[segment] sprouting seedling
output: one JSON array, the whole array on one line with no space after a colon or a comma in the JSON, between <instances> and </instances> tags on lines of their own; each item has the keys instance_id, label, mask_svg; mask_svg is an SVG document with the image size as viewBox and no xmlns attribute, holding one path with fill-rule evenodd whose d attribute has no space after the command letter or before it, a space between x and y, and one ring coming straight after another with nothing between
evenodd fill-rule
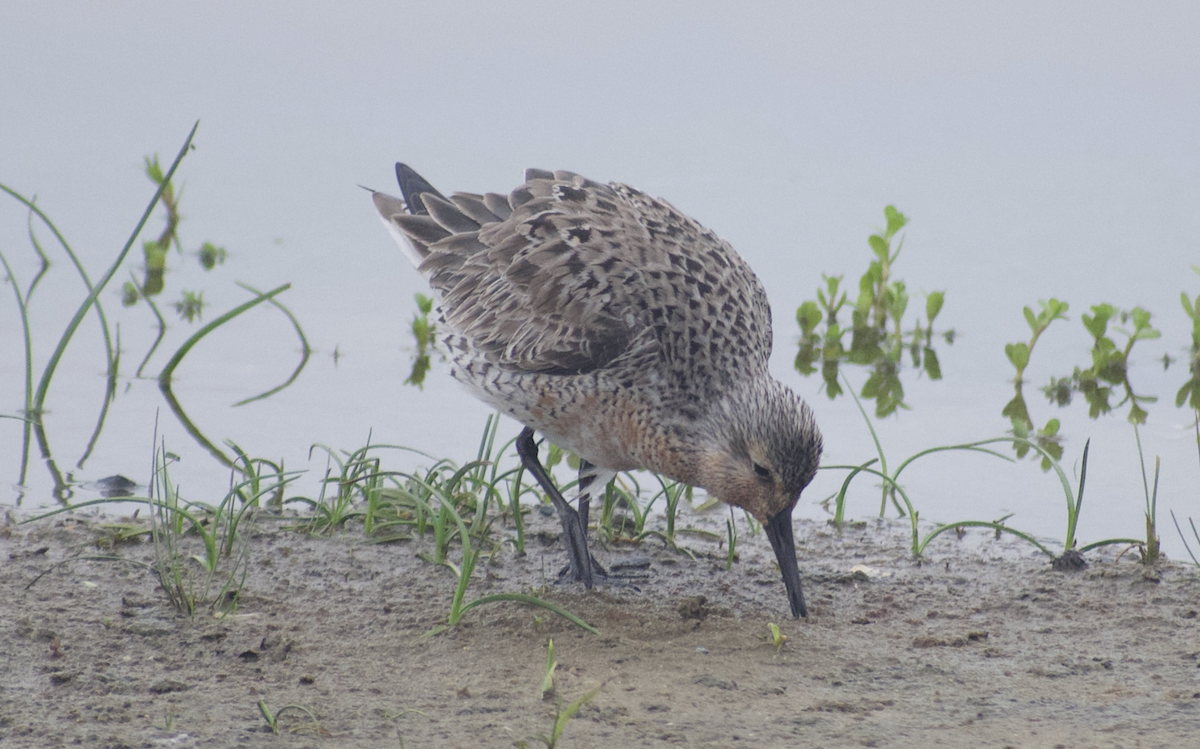
<instances>
[{"instance_id":1,"label":"sprouting seedling","mask_svg":"<svg viewBox=\"0 0 1200 749\"><path fill-rule=\"evenodd\" d=\"M1052 461L1061 460L1064 449L1060 434L1061 422L1056 418L1049 419L1043 428L1034 429L1030 423L1024 419L1014 417L1011 421L1012 427L1012 434L1016 439L1012 442L1018 459L1022 459L1030 452L1032 443L1037 445L1043 449L1037 454L1041 456L1041 467L1043 471L1050 471Z\"/></svg>"},{"instance_id":2,"label":"sprouting seedling","mask_svg":"<svg viewBox=\"0 0 1200 749\"><path fill-rule=\"evenodd\" d=\"M1023 314L1032 334L1028 343L1013 343L1005 345L1005 354L1016 370L1015 382L1019 385L1023 382L1024 372L1029 362L1031 354L1037 342L1041 336L1055 320L1067 319L1066 313L1069 307L1068 303L1052 298L1048 300L1039 300L1040 310L1036 315L1029 306L1023 307Z\"/></svg>"},{"instance_id":3,"label":"sprouting seedling","mask_svg":"<svg viewBox=\"0 0 1200 749\"><path fill-rule=\"evenodd\" d=\"M557 667L557 663L554 659L554 646L553 639L549 639L547 647L547 657L541 689L541 697L544 702L553 696L554 690L554 675Z\"/></svg>"},{"instance_id":4,"label":"sprouting seedling","mask_svg":"<svg viewBox=\"0 0 1200 749\"><path fill-rule=\"evenodd\" d=\"M780 627L774 622L768 623L769 633L767 639L775 648L777 652L781 650L783 646L789 638L781 632Z\"/></svg>"},{"instance_id":5,"label":"sprouting seedling","mask_svg":"<svg viewBox=\"0 0 1200 749\"><path fill-rule=\"evenodd\" d=\"M1142 477L1145 500L1145 507L1144 511L1146 534L1145 543L1141 546L1142 563L1149 565L1155 564L1160 559L1160 541L1157 531L1157 500L1161 462L1159 455L1155 457L1154 477L1152 490L1147 477L1145 461L1137 422L1133 422L1132 426L1134 431Z\"/></svg>"},{"instance_id":6,"label":"sprouting seedling","mask_svg":"<svg viewBox=\"0 0 1200 749\"><path fill-rule=\"evenodd\" d=\"M738 536L731 508L730 516L726 521L727 536L728 546L726 558L726 569L731 570L734 562L737 558L737 553L736 549Z\"/></svg>"},{"instance_id":7,"label":"sprouting seedling","mask_svg":"<svg viewBox=\"0 0 1200 749\"><path fill-rule=\"evenodd\" d=\"M860 280L860 293L856 305L856 312L868 315L874 326L882 331L887 323L888 313L907 304L907 298L902 281L898 287L889 283L892 265L898 257L903 245L903 237L898 241L894 252L891 247L892 240L908 222L908 218L891 205L885 207L886 228L880 233L870 235L868 243L876 258Z\"/></svg>"},{"instance_id":8,"label":"sprouting seedling","mask_svg":"<svg viewBox=\"0 0 1200 749\"><path fill-rule=\"evenodd\" d=\"M1030 341L1005 344L1005 353L1015 370L1014 384L1015 390L1014 396L1002 409L1002 416L1009 419L1013 429L1013 434L1020 440L1013 443L1018 458L1022 458L1029 452L1028 441L1037 441L1048 453L1042 461L1042 470L1050 470L1049 459L1061 459L1062 448L1057 437L1059 422L1053 418L1040 430L1035 429L1023 393L1024 375L1037 342L1054 321L1067 319L1068 303L1054 298L1047 300L1039 300L1040 311L1035 314L1030 306L1023 307L1024 318L1031 332Z\"/></svg>"},{"instance_id":9,"label":"sprouting seedling","mask_svg":"<svg viewBox=\"0 0 1200 749\"><path fill-rule=\"evenodd\" d=\"M927 326L922 333L920 320L918 319L912 340L911 347L914 365L923 362L923 368L930 380L940 380L942 376L940 365L940 361L932 344L932 338L934 322L944 305L945 291L934 291L926 294L926 310ZM948 342L953 342L954 330L946 332Z\"/></svg>"},{"instance_id":10,"label":"sprouting seedling","mask_svg":"<svg viewBox=\"0 0 1200 749\"><path fill-rule=\"evenodd\" d=\"M295 711L302 712L310 718L311 724L303 726L298 726L292 729L293 732L305 729L314 731L320 735L324 735L328 733L320 724L314 712L305 706L292 704L283 706L276 711L272 711L265 700L260 700L257 704L258 709L273 734L280 734L279 716L288 711Z\"/></svg>"},{"instance_id":11,"label":"sprouting seedling","mask_svg":"<svg viewBox=\"0 0 1200 749\"><path fill-rule=\"evenodd\" d=\"M568 723L582 707L595 698L603 687L603 682L592 688L576 700L565 707L557 710L550 736L537 736L536 738L545 744L548 749L556 749Z\"/></svg>"}]
</instances>

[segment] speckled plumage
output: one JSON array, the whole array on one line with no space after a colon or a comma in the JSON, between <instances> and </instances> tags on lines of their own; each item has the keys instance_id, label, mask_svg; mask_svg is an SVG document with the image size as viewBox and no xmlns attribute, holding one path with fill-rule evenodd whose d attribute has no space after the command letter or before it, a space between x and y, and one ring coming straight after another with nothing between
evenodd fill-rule
<instances>
[{"instance_id":1,"label":"speckled plumage","mask_svg":"<svg viewBox=\"0 0 1200 749\"><path fill-rule=\"evenodd\" d=\"M761 282L728 243L663 201L621 184L600 184L569 172L526 171L526 182L507 195L441 194L408 167L396 165L405 201L375 192L374 199L381 216L437 294L454 376L481 398L603 470L593 471L606 482L615 471L646 468L706 489L767 523L786 515L789 546L791 509L817 468L822 440L808 407L766 370L772 342L770 309ZM805 610L797 576L793 610Z\"/></svg>"}]
</instances>

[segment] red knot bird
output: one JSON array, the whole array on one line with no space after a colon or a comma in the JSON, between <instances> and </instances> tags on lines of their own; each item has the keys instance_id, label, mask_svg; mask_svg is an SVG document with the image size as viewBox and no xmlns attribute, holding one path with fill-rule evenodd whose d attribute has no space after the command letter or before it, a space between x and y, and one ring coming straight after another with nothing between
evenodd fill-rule
<instances>
[{"instance_id":1,"label":"red knot bird","mask_svg":"<svg viewBox=\"0 0 1200 749\"><path fill-rule=\"evenodd\" d=\"M818 467L823 441L808 405L767 371L772 339L770 308L761 282L729 244L666 202L619 183L602 184L565 171L526 170L525 182L507 195L458 193L445 197L406 164L395 165L403 200L373 191L374 203L389 230L435 292L453 375L476 396L526 425L517 442L519 458L553 501L562 524L572 575L588 587L603 570L587 551L588 505L620 471L644 468L707 491L724 502L745 509L764 526L780 567L793 617L807 616L795 551L791 512ZM534 431L580 456L578 512L563 498L539 461Z\"/></svg>"}]
</instances>

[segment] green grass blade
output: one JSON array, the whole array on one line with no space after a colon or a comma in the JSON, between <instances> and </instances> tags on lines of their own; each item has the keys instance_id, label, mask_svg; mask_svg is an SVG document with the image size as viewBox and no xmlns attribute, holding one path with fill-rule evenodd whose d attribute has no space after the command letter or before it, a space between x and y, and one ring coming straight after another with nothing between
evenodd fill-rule
<instances>
[{"instance_id":1,"label":"green grass blade","mask_svg":"<svg viewBox=\"0 0 1200 749\"><path fill-rule=\"evenodd\" d=\"M197 120L166 174L165 180L156 192L117 258L91 290L72 318L47 363L35 394L34 402L35 412L41 413L50 383L58 365L74 333L91 307L96 306L98 316L103 314L98 301L99 296L125 259L140 233L152 214L174 173L188 152L199 125ZM101 316L104 331L107 340L107 325ZM56 236L62 236L55 230ZM29 204L31 208L36 209L33 205Z\"/></svg>"},{"instance_id":2,"label":"green grass blade","mask_svg":"<svg viewBox=\"0 0 1200 749\"><path fill-rule=\"evenodd\" d=\"M582 706L594 699L601 689L604 684L598 684L564 709L557 717L553 728L553 732L549 743L551 747L557 747L558 742L561 738L567 724L575 715Z\"/></svg>"},{"instance_id":3,"label":"green grass blade","mask_svg":"<svg viewBox=\"0 0 1200 749\"><path fill-rule=\"evenodd\" d=\"M953 523L939 525L922 540L919 548L922 554L931 541L936 537L949 530L965 527L976 527L987 528L1015 536L1031 544L1051 559L1055 558L1055 554L1031 535L1008 526L1002 523L987 521L962 521Z\"/></svg>"},{"instance_id":4,"label":"green grass blade","mask_svg":"<svg viewBox=\"0 0 1200 749\"><path fill-rule=\"evenodd\" d=\"M976 442L929 448L918 452L903 461L892 476L897 479L905 468L919 458L940 452L959 451L978 452L996 457L1011 463L1016 461L1011 457L981 446L995 441L990 439Z\"/></svg>"},{"instance_id":5,"label":"green grass blade","mask_svg":"<svg viewBox=\"0 0 1200 749\"><path fill-rule=\"evenodd\" d=\"M169 388L172 375L175 369L196 344L215 329L261 303L291 288L291 283L280 286L265 294L261 294L227 312L205 325L185 341L170 359L158 377L161 387Z\"/></svg>"},{"instance_id":6,"label":"green grass blade","mask_svg":"<svg viewBox=\"0 0 1200 749\"><path fill-rule=\"evenodd\" d=\"M1084 492L1086 480L1088 459L1090 444L1090 438L1085 443L1081 465L1077 496L1072 509L1069 502L1069 509L1068 530L1064 545L1067 550L1074 548L1075 542L1075 532L1077 528Z\"/></svg>"},{"instance_id":7,"label":"green grass blade","mask_svg":"<svg viewBox=\"0 0 1200 749\"><path fill-rule=\"evenodd\" d=\"M212 455L221 464L235 470L240 470L234 461L204 435L183 409L169 385L165 385L160 381L160 391L172 413L192 438Z\"/></svg>"},{"instance_id":8,"label":"green grass blade","mask_svg":"<svg viewBox=\"0 0 1200 749\"><path fill-rule=\"evenodd\" d=\"M151 296L147 294L143 286L137 280L135 275L131 273L131 282L137 290L140 298L146 302L156 319L157 329L156 338L144 356L136 371L135 376L140 378L145 368L165 337L167 329L166 321Z\"/></svg>"},{"instance_id":9,"label":"green grass blade","mask_svg":"<svg viewBox=\"0 0 1200 749\"><path fill-rule=\"evenodd\" d=\"M1115 538L1097 541L1086 545L1078 550L1081 554L1093 549L1108 545L1123 545L1145 547L1146 543L1144 539Z\"/></svg>"},{"instance_id":10,"label":"green grass blade","mask_svg":"<svg viewBox=\"0 0 1200 749\"><path fill-rule=\"evenodd\" d=\"M270 304L282 312L291 323L302 346L301 358L295 369L285 382L272 389L258 395L239 401L232 405L236 407L269 397L291 385L299 375L306 365L311 355L312 350L303 331L297 319L289 309L273 298L267 300ZM254 294L262 296L262 292L248 285L239 282L238 285Z\"/></svg>"},{"instance_id":11,"label":"green grass blade","mask_svg":"<svg viewBox=\"0 0 1200 749\"><path fill-rule=\"evenodd\" d=\"M838 465L824 466L820 466L820 470L845 469L851 471L844 481L835 499L835 513L833 521L836 525L840 525L844 522L845 506L845 498L849 487L854 478L862 471L878 461L878 458L873 458L863 464L858 466L842 466Z\"/></svg>"},{"instance_id":12,"label":"green grass blade","mask_svg":"<svg viewBox=\"0 0 1200 749\"><path fill-rule=\"evenodd\" d=\"M550 611L594 634L599 635L600 631L570 611L549 601L528 594L500 593L481 597L466 604L461 608L462 614L475 607L489 603L504 601L518 602L540 607Z\"/></svg>"},{"instance_id":13,"label":"green grass blade","mask_svg":"<svg viewBox=\"0 0 1200 749\"><path fill-rule=\"evenodd\" d=\"M22 410L23 422L22 458L17 484L24 485L27 476L30 442L32 434L33 399L32 342L26 300L23 296L15 275L3 252L0 252L0 262L3 266L6 277L12 286L22 327L24 347L24 402Z\"/></svg>"}]
</instances>

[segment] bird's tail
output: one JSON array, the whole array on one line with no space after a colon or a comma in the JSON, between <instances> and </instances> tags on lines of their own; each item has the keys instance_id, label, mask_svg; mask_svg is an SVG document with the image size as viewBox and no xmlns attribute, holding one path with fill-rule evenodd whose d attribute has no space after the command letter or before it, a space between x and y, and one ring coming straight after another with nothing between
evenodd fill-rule
<instances>
[{"instance_id":1,"label":"bird's tail","mask_svg":"<svg viewBox=\"0 0 1200 749\"><path fill-rule=\"evenodd\" d=\"M410 167L402 163L396 163L396 173L403 200L378 192L373 192L374 203L388 229L414 266L420 268L430 253L430 245L453 235L477 233L483 225L504 220L512 213L508 197L490 193L483 195L456 193L447 198Z\"/></svg>"}]
</instances>

